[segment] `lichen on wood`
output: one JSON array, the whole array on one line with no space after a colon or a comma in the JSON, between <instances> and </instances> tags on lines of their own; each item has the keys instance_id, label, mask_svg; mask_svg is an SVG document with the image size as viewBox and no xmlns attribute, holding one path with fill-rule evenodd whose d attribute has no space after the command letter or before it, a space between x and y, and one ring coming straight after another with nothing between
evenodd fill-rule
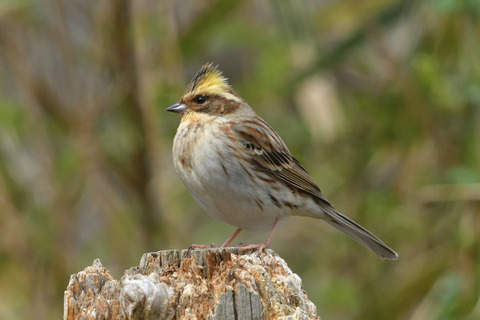
<instances>
[{"instance_id":1,"label":"lichen on wood","mask_svg":"<svg viewBox=\"0 0 480 320\"><path fill-rule=\"evenodd\" d=\"M289 269L284 260L270 250L265 253L247 251L241 254L236 247L227 249L171 250L144 254L138 266L127 270L121 280L114 280L97 258L92 266L72 276L65 292L64 305L64 319L243 319L318 319L315 306L308 298L302 287L301 279Z\"/></svg>"}]
</instances>

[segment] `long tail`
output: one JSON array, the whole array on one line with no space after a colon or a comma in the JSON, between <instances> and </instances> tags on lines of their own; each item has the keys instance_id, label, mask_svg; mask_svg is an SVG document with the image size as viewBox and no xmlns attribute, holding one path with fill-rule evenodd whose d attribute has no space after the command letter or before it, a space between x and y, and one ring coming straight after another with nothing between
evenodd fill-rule
<instances>
[{"instance_id":1,"label":"long tail","mask_svg":"<svg viewBox=\"0 0 480 320\"><path fill-rule=\"evenodd\" d=\"M345 234L370 250L378 256L383 259L395 260L398 259L398 254L390 248L374 235L370 232L352 220L343 215L330 206L321 206L326 215L325 220L328 224L343 232Z\"/></svg>"}]
</instances>

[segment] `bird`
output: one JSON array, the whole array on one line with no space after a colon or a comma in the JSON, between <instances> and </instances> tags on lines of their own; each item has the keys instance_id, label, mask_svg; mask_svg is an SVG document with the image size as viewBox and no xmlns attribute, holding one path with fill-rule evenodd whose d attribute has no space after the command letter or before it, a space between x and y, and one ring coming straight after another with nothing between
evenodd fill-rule
<instances>
[{"instance_id":1,"label":"bird","mask_svg":"<svg viewBox=\"0 0 480 320\"><path fill-rule=\"evenodd\" d=\"M189 83L179 101L170 106L165 110L182 115L174 138L172 151L174 167L182 182L201 207L214 218L237 227L236 231L220 247L227 247L242 230L258 233L270 230L268 238L264 243L244 245L242 249L257 249L262 252L271 245L272 237L278 226L291 216L303 216L320 219L352 238L382 259L396 260L399 255L373 234L335 209L327 199L302 164L292 155L284 142L271 126L256 113L239 94L234 91L223 74L217 66L211 62L203 65Z\"/></svg>"}]
</instances>

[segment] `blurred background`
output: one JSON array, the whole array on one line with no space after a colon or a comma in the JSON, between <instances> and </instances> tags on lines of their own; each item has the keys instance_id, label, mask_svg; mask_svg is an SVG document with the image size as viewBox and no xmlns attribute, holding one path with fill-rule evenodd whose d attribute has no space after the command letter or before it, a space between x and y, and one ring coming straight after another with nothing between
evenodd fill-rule
<instances>
[{"instance_id":1,"label":"blurred background","mask_svg":"<svg viewBox=\"0 0 480 320\"><path fill-rule=\"evenodd\" d=\"M305 166L334 206L373 232L400 254L398 262L383 262L361 246L320 221L294 217L276 233L272 247L303 280L305 289L323 319L480 319L480 0L370 0L272 1L31 0L2 0L0 7L0 319L58 319L62 316L64 291L71 275L87 267L97 256L118 280L125 269L137 265L143 252L187 248L191 243L221 244L236 228L213 220L200 209L176 175L171 158L171 146L180 117L163 110L178 100L191 77L204 62L214 61L222 69L236 91L281 135L292 152ZM238 242L265 241L265 235L242 234Z\"/></svg>"}]
</instances>

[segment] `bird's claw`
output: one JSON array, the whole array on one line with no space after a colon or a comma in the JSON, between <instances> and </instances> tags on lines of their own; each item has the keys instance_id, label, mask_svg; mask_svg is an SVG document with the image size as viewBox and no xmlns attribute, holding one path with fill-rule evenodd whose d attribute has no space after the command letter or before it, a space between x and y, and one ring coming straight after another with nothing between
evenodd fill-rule
<instances>
[{"instance_id":1,"label":"bird's claw","mask_svg":"<svg viewBox=\"0 0 480 320\"><path fill-rule=\"evenodd\" d=\"M243 252L249 250L256 250L261 253L265 253L265 250L269 248L269 244L268 243L254 244L250 244L240 243L241 247L239 249L240 252Z\"/></svg>"},{"instance_id":2,"label":"bird's claw","mask_svg":"<svg viewBox=\"0 0 480 320\"><path fill-rule=\"evenodd\" d=\"M199 249L203 249L218 248L215 244L212 243L210 246L195 244L190 245L190 246L187 250L187 254L189 254L191 250Z\"/></svg>"}]
</instances>

